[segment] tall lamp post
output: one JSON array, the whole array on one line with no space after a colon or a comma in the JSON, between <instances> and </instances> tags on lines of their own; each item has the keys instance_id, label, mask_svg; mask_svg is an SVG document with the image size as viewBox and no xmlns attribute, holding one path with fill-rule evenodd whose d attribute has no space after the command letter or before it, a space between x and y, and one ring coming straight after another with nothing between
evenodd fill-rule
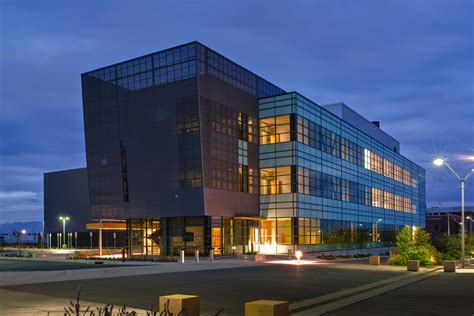
<instances>
[{"instance_id":1,"label":"tall lamp post","mask_svg":"<svg viewBox=\"0 0 474 316\"><path fill-rule=\"evenodd\" d=\"M66 220L67 222L70 218L66 216L67 217L61 216L60 215L59 220L62 221L63 231L62 236L63 234L63 243L62 248L66 248L66 236L65 232Z\"/></svg>"},{"instance_id":2,"label":"tall lamp post","mask_svg":"<svg viewBox=\"0 0 474 316\"><path fill-rule=\"evenodd\" d=\"M474 169L472 169L468 172L466 176L462 177L450 166L446 160L439 158L433 161L433 165L440 166L445 165L453 174L460 182L461 186L461 242L461 267L464 268L465 246L465 225L464 204L464 197L465 183L470 176L474 171Z\"/></svg>"}]
</instances>

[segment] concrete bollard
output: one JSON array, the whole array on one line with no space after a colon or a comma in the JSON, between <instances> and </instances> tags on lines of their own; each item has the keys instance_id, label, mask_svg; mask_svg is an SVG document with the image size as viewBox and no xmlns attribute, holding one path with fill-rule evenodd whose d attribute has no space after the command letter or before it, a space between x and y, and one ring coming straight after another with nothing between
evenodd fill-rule
<instances>
[{"instance_id":1,"label":"concrete bollard","mask_svg":"<svg viewBox=\"0 0 474 316\"><path fill-rule=\"evenodd\" d=\"M288 260L290 260L291 262L292 258L292 250L290 249L288 249Z\"/></svg>"},{"instance_id":2,"label":"concrete bollard","mask_svg":"<svg viewBox=\"0 0 474 316\"><path fill-rule=\"evenodd\" d=\"M260 300L245 303L245 316L289 316L289 305L287 301Z\"/></svg>"},{"instance_id":3,"label":"concrete bollard","mask_svg":"<svg viewBox=\"0 0 474 316\"><path fill-rule=\"evenodd\" d=\"M184 250L181 250L180 253L180 257L181 263L185 263L185 255Z\"/></svg>"},{"instance_id":4,"label":"concrete bollard","mask_svg":"<svg viewBox=\"0 0 474 316\"><path fill-rule=\"evenodd\" d=\"M209 251L209 262L213 262L214 260L214 255L212 249Z\"/></svg>"},{"instance_id":5,"label":"concrete bollard","mask_svg":"<svg viewBox=\"0 0 474 316\"><path fill-rule=\"evenodd\" d=\"M199 296L192 295L176 294L171 295L161 296L159 298L159 307L160 315L162 313L168 315L178 315L199 316L200 312L200 303Z\"/></svg>"},{"instance_id":6,"label":"concrete bollard","mask_svg":"<svg viewBox=\"0 0 474 316\"><path fill-rule=\"evenodd\" d=\"M199 250L196 250L195 253L195 259L196 263L197 263L201 262L199 260Z\"/></svg>"},{"instance_id":7,"label":"concrete bollard","mask_svg":"<svg viewBox=\"0 0 474 316\"><path fill-rule=\"evenodd\" d=\"M409 271L418 272L419 270L420 264L419 260L408 260L407 267L407 271Z\"/></svg>"},{"instance_id":8,"label":"concrete bollard","mask_svg":"<svg viewBox=\"0 0 474 316\"><path fill-rule=\"evenodd\" d=\"M370 265L379 266L380 264L380 256L370 256L369 259L369 263Z\"/></svg>"},{"instance_id":9,"label":"concrete bollard","mask_svg":"<svg viewBox=\"0 0 474 316\"><path fill-rule=\"evenodd\" d=\"M444 272L456 272L456 261L444 261L443 264L444 268Z\"/></svg>"}]
</instances>

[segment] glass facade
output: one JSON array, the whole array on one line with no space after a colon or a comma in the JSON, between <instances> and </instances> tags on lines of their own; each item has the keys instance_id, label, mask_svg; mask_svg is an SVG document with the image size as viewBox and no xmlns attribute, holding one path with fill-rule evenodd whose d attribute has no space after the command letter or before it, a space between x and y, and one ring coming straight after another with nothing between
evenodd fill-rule
<instances>
[{"instance_id":1,"label":"glass facade","mask_svg":"<svg viewBox=\"0 0 474 316\"><path fill-rule=\"evenodd\" d=\"M182 248L190 255L196 250L221 254L233 252L285 252L289 249L323 250L341 247L364 247L369 243L376 245L391 242L397 230L404 225L424 226L424 170L383 144L316 104L296 93L288 93L198 42L186 44L85 73L82 77L90 206L93 219L127 219L129 249L131 253L150 255L170 254L177 255Z\"/></svg>"},{"instance_id":2,"label":"glass facade","mask_svg":"<svg viewBox=\"0 0 474 316\"><path fill-rule=\"evenodd\" d=\"M237 88L257 97L262 97L284 93L285 91L274 85L207 47L197 42L186 44L141 57L86 73L86 75L108 82L128 90L138 90L153 86L179 81L200 75L209 74Z\"/></svg>"},{"instance_id":3,"label":"glass facade","mask_svg":"<svg viewBox=\"0 0 474 316\"><path fill-rule=\"evenodd\" d=\"M266 238L260 246L270 252L285 252L287 239L280 236L282 230L286 236L292 236L291 245L299 245L308 250L328 249L342 247L354 247L362 242L383 245L393 241L397 230L404 226L423 227L425 206L424 170L399 154L313 102L295 92L259 99L260 157L260 201L261 217L276 220L274 225L266 224L265 232L273 230L275 238ZM279 218L289 224L282 226L277 225ZM264 226L262 221L262 238Z\"/></svg>"}]
</instances>

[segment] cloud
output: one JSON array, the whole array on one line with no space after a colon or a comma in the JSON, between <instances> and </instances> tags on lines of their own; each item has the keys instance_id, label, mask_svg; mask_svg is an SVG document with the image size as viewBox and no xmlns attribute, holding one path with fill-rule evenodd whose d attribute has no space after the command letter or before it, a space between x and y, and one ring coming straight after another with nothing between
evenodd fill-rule
<instances>
[{"instance_id":1,"label":"cloud","mask_svg":"<svg viewBox=\"0 0 474 316\"><path fill-rule=\"evenodd\" d=\"M11 222L13 218L19 221L24 220L28 221L33 220L42 220L41 211L43 207L43 199L42 192L16 191L0 191L0 208L1 214L0 223L7 222Z\"/></svg>"},{"instance_id":2,"label":"cloud","mask_svg":"<svg viewBox=\"0 0 474 316\"><path fill-rule=\"evenodd\" d=\"M450 158L455 168L465 172L472 166L456 159L456 154L474 153L474 133L473 58L474 52L472 23L474 10L472 1L431 1L428 7L425 1L382 1L361 0L356 2L332 0L289 2L282 1L190 2L145 1L135 4L125 1L70 1L66 4L55 1L6 1L0 3L0 121L0 192L32 192L41 196L43 172L86 166L80 76L83 72L193 40L199 40L288 91L295 90L320 104L343 101L369 119L380 120L384 130L401 141L402 154L427 169L427 198L429 204L459 200L459 187L446 171L431 168L431 161L434 156L442 155ZM474 204L473 185L468 185L466 195L468 203ZM17 220L17 213L2 211L2 217ZM36 217L41 216L42 206L32 211ZM13 208L22 204L20 198L11 202ZM38 205L24 197L27 206Z\"/></svg>"}]
</instances>

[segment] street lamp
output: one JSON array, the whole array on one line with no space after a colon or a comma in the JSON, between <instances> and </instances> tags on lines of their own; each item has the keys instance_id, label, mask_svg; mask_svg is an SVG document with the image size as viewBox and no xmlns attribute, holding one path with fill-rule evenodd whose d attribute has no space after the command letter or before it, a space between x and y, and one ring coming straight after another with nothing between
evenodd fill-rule
<instances>
[{"instance_id":1,"label":"street lamp","mask_svg":"<svg viewBox=\"0 0 474 316\"><path fill-rule=\"evenodd\" d=\"M62 221L63 229L63 234L62 232L63 238L63 243L62 248L66 248L66 237L65 230L66 220L67 222L70 218L66 216L67 217L61 216L60 215L59 220Z\"/></svg>"},{"instance_id":2,"label":"street lamp","mask_svg":"<svg viewBox=\"0 0 474 316\"><path fill-rule=\"evenodd\" d=\"M472 169L468 172L466 176L463 177L459 176L457 172L450 166L446 160L441 158L438 158L433 161L433 165L440 166L445 165L461 183L461 216L462 220L461 225L461 267L464 268L465 243L465 226L464 203L464 195L465 183L469 177L474 171L474 169Z\"/></svg>"}]
</instances>

